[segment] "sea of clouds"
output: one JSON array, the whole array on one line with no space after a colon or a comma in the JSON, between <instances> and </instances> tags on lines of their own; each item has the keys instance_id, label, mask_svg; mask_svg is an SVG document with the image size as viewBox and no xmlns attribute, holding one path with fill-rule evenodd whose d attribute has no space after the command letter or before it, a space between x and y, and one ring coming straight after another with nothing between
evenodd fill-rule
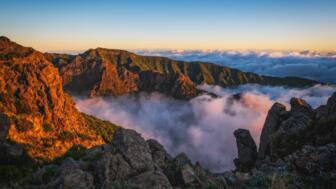
<instances>
[{"instance_id":1,"label":"sea of clouds","mask_svg":"<svg viewBox=\"0 0 336 189\"><path fill-rule=\"evenodd\" d=\"M336 52L328 53L305 51L239 51L217 50L138 50L134 52L142 55L163 56L178 60L191 61L201 61L215 63L217 64L239 69L245 71L266 75L275 76L293 76L302 77L328 83L336 83Z\"/></svg>"},{"instance_id":2,"label":"sea of clouds","mask_svg":"<svg viewBox=\"0 0 336 189\"><path fill-rule=\"evenodd\" d=\"M188 101L181 101L170 98L158 93L131 95L127 95L118 97L92 98L78 97L74 96L77 108L81 111L115 123L124 127L133 129L141 133L146 139L153 138L159 141L167 150L171 154L176 155L181 152L185 152L194 162L198 161L205 167L216 172L220 172L233 168L233 160L237 155L235 139L234 140L233 131L238 128L242 128L249 129L253 137L258 145L261 130L268 111L275 101L285 104L290 109L289 103L290 97L298 97L303 98L309 102L314 108L322 104L325 104L328 98L336 89L334 86L324 86L318 85L310 88L302 89L290 89L282 87L276 87L253 85L249 84L234 88L224 88L217 86L202 85L198 88L220 95L216 98L206 95L199 96ZM241 98L238 100L232 97L236 93L241 93Z\"/></svg>"}]
</instances>

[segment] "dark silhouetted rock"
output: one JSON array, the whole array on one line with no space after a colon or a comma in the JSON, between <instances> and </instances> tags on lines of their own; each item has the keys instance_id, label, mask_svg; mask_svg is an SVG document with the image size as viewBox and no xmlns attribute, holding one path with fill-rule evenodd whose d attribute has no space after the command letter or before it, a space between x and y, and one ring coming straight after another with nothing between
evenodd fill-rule
<instances>
[{"instance_id":1,"label":"dark silhouetted rock","mask_svg":"<svg viewBox=\"0 0 336 189\"><path fill-rule=\"evenodd\" d=\"M244 129L239 129L234 132L234 135L236 139L238 150L238 157L234 161L235 164L237 169L241 171L246 172L250 171L254 166L257 158L257 148L255 143L249 131Z\"/></svg>"},{"instance_id":2,"label":"dark silhouetted rock","mask_svg":"<svg viewBox=\"0 0 336 189\"><path fill-rule=\"evenodd\" d=\"M287 119L283 120L278 130L272 135L271 150L271 154L272 158L279 157L283 157L301 148L309 139L309 131L313 129L314 120L315 118L314 114L314 110L302 99L292 98L291 101L291 116Z\"/></svg>"},{"instance_id":3,"label":"dark silhouetted rock","mask_svg":"<svg viewBox=\"0 0 336 189\"><path fill-rule=\"evenodd\" d=\"M279 103L275 103L271 108L269 111L267 116L261 133L260 140L258 156L261 159L265 158L266 155L270 155L271 154L270 149L271 139L270 137L277 131L280 126L281 122L284 120L284 116L286 116L286 107L283 105Z\"/></svg>"}]
</instances>

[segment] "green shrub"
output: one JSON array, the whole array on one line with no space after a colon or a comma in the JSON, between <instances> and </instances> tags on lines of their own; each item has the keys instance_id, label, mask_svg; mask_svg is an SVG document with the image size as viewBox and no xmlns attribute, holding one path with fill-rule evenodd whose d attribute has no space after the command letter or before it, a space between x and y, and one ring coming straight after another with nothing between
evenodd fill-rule
<instances>
[{"instance_id":1,"label":"green shrub","mask_svg":"<svg viewBox=\"0 0 336 189\"><path fill-rule=\"evenodd\" d=\"M63 131L60 135L61 139L63 140L74 139L76 136L76 134L72 132L67 131Z\"/></svg>"},{"instance_id":2,"label":"green shrub","mask_svg":"<svg viewBox=\"0 0 336 189\"><path fill-rule=\"evenodd\" d=\"M89 115L82 113L82 114L86 121L89 127L90 128L94 130L96 134L100 136L107 142L113 141L112 140L112 138L114 133L119 127L107 121L105 121L101 120Z\"/></svg>"},{"instance_id":3,"label":"green shrub","mask_svg":"<svg viewBox=\"0 0 336 189\"><path fill-rule=\"evenodd\" d=\"M14 63L9 61L5 61L7 62L4 62L4 65L8 67L12 66Z\"/></svg>"},{"instance_id":4,"label":"green shrub","mask_svg":"<svg viewBox=\"0 0 336 189\"><path fill-rule=\"evenodd\" d=\"M16 129L20 132L23 132L31 130L34 128L34 124L30 121L25 119L23 116L19 115L15 115L10 118L14 121Z\"/></svg>"},{"instance_id":5,"label":"green shrub","mask_svg":"<svg viewBox=\"0 0 336 189\"><path fill-rule=\"evenodd\" d=\"M54 142L54 139L52 138L43 138L40 140L42 140L44 147L51 147Z\"/></svg>"},{"instance_id":6,"label":"green shrub","mask_svg":"<svg viewBox=\"0 0 336 189\"><path fill-rule=\"evenodd\" d=\"M19 113L24 113L22 114L26 113L28 114L32 112L32 110L30 106L23 101L18 99L18 101L17 99L15 103L16 111Z\"/></svg>"},{"instance_id":7,"label":"green shrub","mask_svg":"<svg viewBox=\"0 0 336 189\"><path fill-rule=\"evenodd\" d=\"M46 132L53 131L53 129L52 124L45 122L43 124L43 130Z\"/></svg>"},{"instance_id":8,"label":"green shrub","mask_svg":"<svg viewBox=\"0 0 336 189\"><path fill-rule=\"evenodd\" d=\"M86 154L86 148L82 146L73 146L66 154L65 156L68 157L70 157L76 160L79 160L83 158Z\"/></svg>"}]
</instances>

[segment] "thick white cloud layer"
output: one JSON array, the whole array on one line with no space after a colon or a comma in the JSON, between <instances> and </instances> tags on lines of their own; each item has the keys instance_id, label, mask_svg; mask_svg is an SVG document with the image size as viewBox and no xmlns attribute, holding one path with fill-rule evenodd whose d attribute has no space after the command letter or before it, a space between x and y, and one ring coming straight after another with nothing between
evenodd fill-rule
<instances>
[{"instance_id":1,"label":"thick white cloud layer","mask_svg":"<svg viewBox=\"0 0 336 189\"><path fill-rule=\"evenodd\" d=\"M336 83L336 53L323 53L304 51L300 52L284 51L279 52L273 51L266 52L260 51L217 51L215 50L211 51L189 50L163 50L159 51L139 50L137 53L144 55L164 56L178 60L191 61L201 61L210 62L239 69L243 71L247 71L265 75L278 76L293 76L302 77L328 83Z\"/></svg>"},{"instance_id":2,"label":"thick white cloud layer","mask_svg":"<svg viewBox=\"0 0 336 189\"><path fill-rule=\"evenodd\" d=\"M169 153L176 155L181 152L185 152L194 161L198 161L207 168L218 172L233 168L233 164L232 160L236 157L236 143L233 135L233 131L238 128L245 128L250 130L257 143L259 143L259 138L262 127L268 111L275 101L283 103L288 107L288 103L291 97L300 97L305 99L314 107L326 103L327 99L336 89L336 87L328 86L317 86L305 89L288 89L281 87L271 87L255 85L244 85L237 88L229 89L224 89L218 86L213 86L203 85L199 88L218 94L220 98L215 98L205 95L197 97L188 101L180 101L169 98L157 93L148 94L128 95L119 97L99 98L90 99L79 97L74 97L76 104L80 111L93 115L120 125L124 127L134 129L141 133L146 138L152 138L156 139L165 146ZM241 93L241 99L238 101L233 99L232 94Z\"/></svg>"},{"instance_id":3,"label":"thick white cloud layer","mask_svg":"<svg viewBox=\"0 0 336 189\"><path fill-rule=\"evenodd\" d=\"M254 85L244 85L237 88L225 89L218 86L213 86L203 85L199 88L218 94L220 98L213 98L206 95L197 97L188 101L180 101L169 98L157 93L134 95L128 95L119 97L97 98L89 99L81 97L74 97L79 110L84 112L112 122L127 128L135 129L139 132L146 138L154 138L164 145L169 152L175 155L181 152L187 153L193 161L198 161L206 167L214 171L221 171L233 168L232 160L236 155L236 146L233 131L238 128L245 128L250 130L256 142L259 143L259 138L262 127L268 111L275 101L283 103L288 107L288 103L291 97L300 97L306 99L314 108L321 104L325 104L328 98L336 89L336 87L328 86L316 86L305 89L288 89L281 87L273 87ZM238 101L233 99L231 95L241 93L243 97Z\"/></svg>"}]
</instances>

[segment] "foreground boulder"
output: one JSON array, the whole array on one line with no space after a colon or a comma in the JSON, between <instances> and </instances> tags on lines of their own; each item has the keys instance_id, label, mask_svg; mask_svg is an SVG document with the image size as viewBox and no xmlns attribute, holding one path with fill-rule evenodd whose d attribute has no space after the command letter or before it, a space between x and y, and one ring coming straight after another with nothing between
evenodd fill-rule
<instances>
[{"instance_id":1,"label":"foreground boulder","mask_svg":"<svg viewBox=\"0 0 336 189\"><path fill-rule=\"evenodd\" d=\"M114 138L112 142L113 146L117 149L124 158L130 165L133 168L137 170L142 170L144 171L149 170L153 170L154 168L151 152L151 151L147 143L141 136L141 135L133 130L120 129L115 133Z\"/></svg>"},{"instance_id":2,"label":"foreground boulder","mask_svg":"<svg viewBox=\"0 0 336 189\"><path fill-rule=\"evenodd\" d=\"M285 118L287 113L286 111L286 107L283 105L279 103L275 103L270 109L266 118L264 126L263 126L260 138L260 142L259 146L258 157L263 160L266 156L271 154L270 149L271 151L271 135L275 133L279 128L281 123Z\"/></svg>"},{"instance_id":3,"label":"foreground boulder","mask_svg":"<svg viewBox=\"0 0 336 189\"><path fill-rule=\"evenodd\" d=\"M254 166L257 158L257 148L255 143L249 131L244 129L239 129L234 132L234 135L236 139L238 150L238 158L235 159L234 162L237 169L243 172L247 172L251 170Z\"/></svg>"}]
</instances>

